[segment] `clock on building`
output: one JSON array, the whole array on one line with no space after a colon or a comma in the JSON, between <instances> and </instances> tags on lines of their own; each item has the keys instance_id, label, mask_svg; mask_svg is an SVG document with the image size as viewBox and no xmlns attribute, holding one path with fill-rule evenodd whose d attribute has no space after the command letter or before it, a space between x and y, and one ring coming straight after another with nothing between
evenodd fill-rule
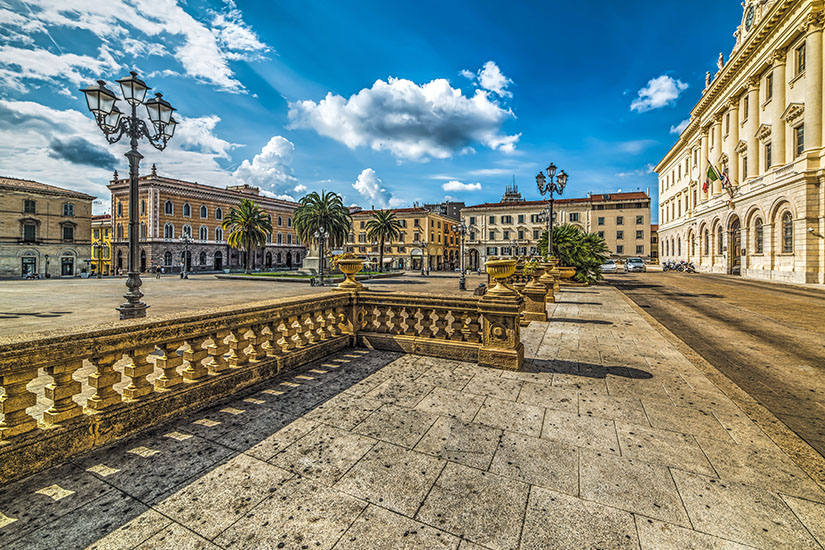
<instances>
[{"instance_id":1,"label":"clock on building","mask_svg":"<svg viewBox=\"0 0 825 550\"><path fill-rule=\"evenodd\" d=\"M746 12L745 21L745 28L746 32L750 31L753 25L754 17L755 13L754 6L750 6Z\"/></svg>"}]
</instances>

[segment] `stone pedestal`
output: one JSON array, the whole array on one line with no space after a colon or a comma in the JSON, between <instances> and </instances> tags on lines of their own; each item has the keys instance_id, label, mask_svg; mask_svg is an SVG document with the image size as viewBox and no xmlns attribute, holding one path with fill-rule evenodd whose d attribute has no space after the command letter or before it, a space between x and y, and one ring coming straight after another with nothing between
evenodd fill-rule
<instances>
[{"instance_id":1,"label":"stone pedestal","mask_svg":"<svg viewBox=\"0 0 825 550\"><path fill-rule=\"evenodd\" d=\"M510 295L486 295L479 300L478 308L483 320L483 333L482 346L478 352L478 364L484 366L512 370L518 370L522 367L524 360L524 347L520 340L519 314L523 305L523 298L513 291Z\"/></svg>"},{"instance_id":2,"label":"stone pedestal","mask_svg":"<svg viewBox=\"0 0 825 550\"><path fill-rule=\"evenodd\" d=\"M546 285L539 282L538 277L533 277L530 281L524 288L522 292L525 301L523 321L526 323L533 321L547 322L546 295L548 290Z\"/></svg>"},{"instance_id":3,"label":"stone pedestal","mask_svg":"<svg viewBox=\"0 0 825 550\"><path fill-rule=\"evenodd\" d=\"M555 303L555 294L558 290L558 259L552 257L541 264L544 269L544 274L540 277L539 282L545 285L547 292L545 298L545 303Z\"/></svg>"}]
</instances>

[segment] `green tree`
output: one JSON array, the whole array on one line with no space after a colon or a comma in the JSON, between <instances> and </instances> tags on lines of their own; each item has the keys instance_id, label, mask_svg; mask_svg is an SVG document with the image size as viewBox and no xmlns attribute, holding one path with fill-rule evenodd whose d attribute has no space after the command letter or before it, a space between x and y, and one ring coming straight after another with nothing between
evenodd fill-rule
<instances>
[{"instance_id":1,"label":"green tree","mask_svg":"<svg viewBox=\"0 0 825 550\"><path fill-rule=\"evenodd\" d=\"M366 235L369 241L379 241L379 271L383 271L384 263L383 265L384 247L385 241L391 241L400 238L401 223L391 210L380 210L373 213L371 218L366 225Z\"/></svg>"},{"instance_id":2,"label":"green tree","mask_svg":"<svg viewBox=\"0 0 825 550\"><path fill-rule=\"evenodd\" d=\"M253 201L245 198L241 200L238 208L232 208L222 223L223 229L229 232L227 239L229 245L244 252L245 273L250 273L251 264L250 259L256 248L264 246L272 232L271 218Z\"/></svg>"},{"instance_id":3,"label":"green tree","mask_svg":"<svg viewBox=\"0 0 825 550\"><path fill-rule=\"evenodd\" d=\"M322 190L320 195L315 191L299 199L300 205L295 211L293 218L294 226L299 238L302 242L320 245L321 267L323 267L324 252L322 240L315 236L322 227L328 235L326 242L332 247L341 246L346 242L352 221L348 208L344 206L342 197L335 193Z\"/></svg>"},{"instance_id":4,"label":"green tree","mask_svg":"<svg viewBox=\"0 0 825 550\"><path fill-rule=\"evenodd\" d=\"M594 233L585 233L572 224L565 224L553 227L553 236L554 254L559 260L561 266L574 267L576 271L575 280L592 284L602 279L600 266L607 260L608 254L607 246L603 238ZM547 231L545 230L538 245L540 254L547 256Z\"/></svg>"}]
</instances>

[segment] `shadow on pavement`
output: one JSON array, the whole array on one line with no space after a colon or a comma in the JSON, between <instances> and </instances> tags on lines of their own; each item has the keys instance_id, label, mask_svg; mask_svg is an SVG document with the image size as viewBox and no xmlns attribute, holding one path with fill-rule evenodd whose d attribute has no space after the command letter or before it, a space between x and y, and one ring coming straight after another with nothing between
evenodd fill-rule
<instances>
[{"instance_id":1,"label":"shadow on pavement","mask_svg":"<svg viewBox=\"0 0 825 550\"><path fill-rule=\"evenodd\" d=\"M631 367L619 366L606 366L594 364L560 360L553 360L533 359L529 363L525 363L525 372L541 373L553 373L575 375L590 378L604 378L609 375L633 379L648 379L653 378L652 374L644 370Z\"/></svg>"}]
</instances>

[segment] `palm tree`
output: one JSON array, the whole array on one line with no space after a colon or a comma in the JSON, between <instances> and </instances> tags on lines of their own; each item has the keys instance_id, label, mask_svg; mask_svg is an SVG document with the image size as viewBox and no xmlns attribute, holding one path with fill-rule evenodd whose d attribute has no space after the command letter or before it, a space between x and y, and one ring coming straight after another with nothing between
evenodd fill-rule
<instances>
[{"instance_id":1,"label":"palm tree","mask_svg":"<svg viewBox=\"0 0 825 550\"><path fill-rule=\"evenodd\" d=\"M227 243L231 246L244 251L244 258L245 272L250 273L250 253L255 251L257 247L264 246L272 232L272 225L271 218L261 210L259 206L251 200L243 198L237 209L233 207L222 223L222 228L228 232Z\"/></svg>"},{"instance_id":2,"label":"palm tree","mask_svg":"<svg viewBox=\"0 0 825 550\"><path fill-rule=\"evenodd\" d=\"M319 244L320 248L320 275L323 276L324 245L325 239L331 247L342 246L346 242L352 221L348 208L344 206L342 197L335 193L322 190L320 196L317 192L313 192L300 199L300 205L295 211L293 216L294 226L300 240L305 243ZM324 240L318 236L322 228L327 236Z\"/></svg>"},{"instance_id":3,"label":"palm tree","mask_svg":"<svg viewBox=\"0 0 825 550\"><path fill-rule=\"evenodd\" d=\"M575 226L570 224L565 224L553 227L553 235L554 253L559 259L560 265L575 268L576 272L574 279L581 282L594 283L602 278L600 267L606 260L608 252L606 244L603 238L594 233L586 233ZM538 246L541 255L547 255L547 231L544 231Z\"/></svg>"},{"instance_id":4,"label":"palm tree","mask_svg":"<svg viewBox=\"0 0 825 550\"><path fill-rule=\"evenodd\" d=\"M379 271L383 271L383 265L384 245L385 241L391 241L400 238L401 223L391 210L380 210L373 213L371 218L366 225L366 235L369 241L379 241Z\"/></svg>"}]
</instances>

